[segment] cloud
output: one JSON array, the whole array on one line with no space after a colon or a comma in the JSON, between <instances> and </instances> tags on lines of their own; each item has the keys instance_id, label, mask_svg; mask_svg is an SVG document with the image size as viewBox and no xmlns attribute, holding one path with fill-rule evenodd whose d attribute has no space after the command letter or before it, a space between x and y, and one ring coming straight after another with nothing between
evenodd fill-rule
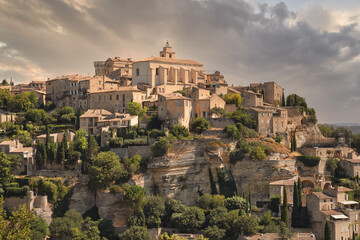
<instances>
[{"instance_id":1,"label":"cloud","mask_svg":"<svg viewBox=\"0 0 360 240\"><path fill-rule=\"evenodd\" d=\"M134 1L56 0L52 1L38 0L25 1L17 0L0 0L0 42L7 44L0 47L1 55L10 54L12 49L17 51L14 57L0 58L0 73L3 77L9 69L14 73L19 66L21 74L15 80L25 81L39 73L45 77L76 73L93 74L93 61L105 59L110 56L131 57L136 60L158 54L167 39L169 40L179 58L195 59L203 63L208 72L218 70L222 72L230 84L243 85L253 82L275 81L286 88L287 95L294 92L305 97L310 105L316 108L320 121L327 122L337 122L358 121L360 114L360 107L358 93L360 89L359 76L360 53L358 15L356 10L349 11L333 9L319 4L307 4L297 12L290 11L284 2L273 5L263 4L254 4L254 1L232 0L223 1L217 0L138 0Z\"/></svg>"}]
</instances>

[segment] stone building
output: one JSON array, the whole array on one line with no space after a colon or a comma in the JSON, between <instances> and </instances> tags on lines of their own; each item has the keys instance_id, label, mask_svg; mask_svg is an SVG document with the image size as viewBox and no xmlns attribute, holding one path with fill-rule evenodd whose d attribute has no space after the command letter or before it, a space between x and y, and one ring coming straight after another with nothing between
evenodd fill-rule
<instances>
[{"instance_id":1,"label":"stone building","mask_svg":"<svg viewBox=\"0 0 360 240\"><path fill-rule=\"evenodd\" d=\"M226 104L225 100L224 100L219 96L215 94L210 95L210 90L202 89L197 87L193 87L190 94L191 98L194 99L194 108L193 110L194 114L194 118L202 117L207 118L211 117L210 114L210 110L216 107L216 108L220 108L224 109Z\"/></svg>"},{"instance_id":2,"label":"stone building","mask_svg":"<svg viewBox=\"0 0 360 240\"><path fill-rule=\"evenodd\" d=\"M89 109L88 103L87 94L94 91L104 90L108 90L118 88L119 83L105 76L98 76L94 77L84 76L76 74L77 75L70 75L47 80L46 83L46 101L51 101L55 103L57 107L71 106L75 109L81 108L85 110Z\"/></svg>"},{"instance_id":3,"label":"stone building","mask_svg":"<svg viewBox=\"0 0 360 240\"><path fill-rule=\"evenodd\" d=\"M92 134L98 134L97 122L107 117L112 115L112 113L103 109L88 109L84 114L80 116L80 128L86 131L87 133Z\"/></svg>"},{"instance_id":4,"label":"stone building","mask_svg":"<svg viewBox=\"0 0 360 240\"><path fill-rule=\"evenodd\" d=\"M189 127L191 119L195 116L193 111L194 107L194 100L191 98L185 97L178 93L173 93L171 94L165 94L167 95L159 94L158 97L158 115L161 120L164 121L166 126L172 126L170 125L180 124L184 126Z\"/></svg>"},{"instance_id":5,"label":"stone building","mask_svg":"<svg viewBox=\"0 0 360 240\"><path fill-rule=\"evenodd\" d=\"M123 86L115 89L95 91L88 93L88 109L104 109L111 112L125 113L128 107L128 103L133 102L141 103L144 101L146 96L145 92L141 91L135 86Z\"/></svg>"},{"instance_id":6,"label":"stone building","mask_svg":"<svg viewBox=\"0 0 360 240\"><path fill-rule=\"evenodd\" d=\"M253 115L257 122L257 132L262 136L275 136L279 133L285 133L287 129L288 119L287 110L282 108L268 107L262 106L264 107L254 107L249 109L249 113Z\"/></svg>"},{"instance_id":7,"label":"stone building","mask_svg":"<svg viewBox=\"0 0 360 240\"><path fill-rule=\"evenodd\" d=\"M66 135L68 144L69 143L74 140L75 135L76 134L67 130L66 132L62 132L49 134L50 136L50 141L52 142L59 143L63 141L64 135L65 133ZM36 137L40 143L45 143L46 141L46 134L43 134Z\"/></svg>"},{"instance_id":8,"label":"stone building","mask_svg":"<svg viewBox=\"0 0 360 240\"><path fill-rule=\"evenodd\" d=\"M348 197L348 193L354 190L344 187L338 186L334 188L329 188L321 192L314 192L307 195L306 203L308 212L311 218L311 225L317 239L324 239L324 227L327 220L330 224L332 235L332 239L336 239L343 240L352 238L354 232L357 236L359 233L359 215L360 211L358 202L349 200Z\"/></svg>"},{"instance_id":9,"label":"stone building","mask_svg":"<svg viewBox=\"0 0 360 240\"><path fill-rule=\"evenodd\" d=\"M284 89L274 82L267 82L259 84L259 88L260 92L263 93L264 97L264 102L278 106L280 106L282 102L283 94Z\"/></svg>"},{"instance_id":10,"label":"stone building","mask_svg":"<svg viewBox=\"0 0 360 240\"><path fill-rule=\"evenodd\" d=\"M243 103L242 103L244 107L254 107L263 106L263 96L262 94L251 91L243 91L242 95L243 97Z\"/></svg>"},{"instance_id":11,"label":"stone building","mask_svg":"<svg viewBox=\"0 0 360 240\"><path fill-rule=\"evenodd\" d=\"M283 199L284 192L284 188L287 194L288 203L291 204L289 205L293 204L293 189L294 183L298 181L297 177L289 179L274 181L269 183L269 191L270 197L277 195L282 197L280 198Z\"/></svg>"},{"instance_id":12,"label":"stone building","mask_svg":"<svg viewBox=\"0 0 360 240\"><path fill-rule=\"evenodd\" d=\"M0 143L0 152L2 152L8 155L11 154L15 154L20 156L22 160L22 162L17 174L22 173L22 174L31 175L33 170L34 160L34 149L31 147L24 147L22 143L19 142L19 140L6 140Z\"/></svg>"},{"instance_id":13,"label":"stone building","mask_svg":"<svg viewBox=\"0 0 360 240\"><path fill-rule=\"evenodd\" d=\"M193 60L187 60L179 59L175 58L175 53L167 41L166 45L160 53L160 57L152 57L142 60L133 62L132 75L132 85L144 84L148 85L152 88L159 85L180 85L197 84L199 81L200 75L204 75L203 65Z\"/></svg>"},{"instance_id":14,"label":"stone building","mask_svg":"<svg viewBox=\"0 0 360 240\"><path fill-rule=\"evenodd\" d=\"M345 170L347 175L350 177L360 177L360 159L341 159L339 163L341 167Z\"/></svg>"},{"instance_id":15,"label":"stone building","mask_svg":"<svg viewBox=\"0 0 360 240\"><path fill-rule=\"evenodd\" d=\"M109 58L105 61L95 61L94 64L95 72L95 76L106 76L112 79L120 80L123 77L127 77L131 78L132 76L132 61L130 58L126 59L122 59L119 57L112 57L114 58Z\"/></svg>"}]
</instances>

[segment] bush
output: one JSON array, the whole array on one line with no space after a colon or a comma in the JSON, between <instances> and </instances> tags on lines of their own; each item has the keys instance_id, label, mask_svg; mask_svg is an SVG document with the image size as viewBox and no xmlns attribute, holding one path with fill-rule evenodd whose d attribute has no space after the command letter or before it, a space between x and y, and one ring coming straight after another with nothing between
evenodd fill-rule
<instances>
[{"instance_id":1,"label":"bush","mask_svg":"<svg viewBox=\"0 0 360 240\"><path fill-rule=\"evenodd\" d=\"M19 183L15 182L13 182L6 185L7 189L9 187L15 187L15 188L19 187Z\"/></svg>"},{"instance_id":2,"label":"bush","mask_svg":"<svg viewBox=\"0 0 360 240\"><path fill-rule=\"evenodd\" d=\"M6 190L6 196L7 198L12 197L20 197L22 198L26 196L28 191L30 190L29 186L25 186L21 187L7 187Z\"/></svg>"},{"instance_id":3,"label":"bush","mask_svg":"<svg viewBox=\"0 0 360 240\"><path fill-rule=\"evenodd\" d=\"M187 128L186 127L179 124L177 124L173 126L170 129L170 133L177 138L187 137L189 136L189 132Z\"/></svg>"},{"instance_id":4,"label":"bush","mask_svg":"<svg viewBox=\"0 0 360 240\"><path fill-rule=\"evenodd\" d=\"M234 197L226 198L225 201L225 206L228 211L235 210L241 210L245 211L247 207L247 204L245 199L237 196L232 196Z\"/></svg>"},{"instance_id":5,"label":"bush","mask_svg":"<svg viewBox=\"0 0 360 240\"><path fill-rule=\"evenodd\" d=\"M225 197L222 195L215 195L205 194L197 199L197 205L201 208L205 210L210 210L221 207L225 207L224 206Z\"/></svg>"},{"instance_id":6,"label":"bush","mask_svg":"<svg viewBox=\"0 0 360 240\"><path fill-rule=\"evenodd\" d=\"M149 130L154 129L159 129L160 131L162 124L162 122L158 116L158 114L153 113L150 118L148 123L147 127Z\"/></svg>"},{"instance_id":7,"label":"bush","mask_svg":"<svg viewBox=\"0 0 360 240\"><path fill-rule=\"evenodd\" d=\"M119 193L123 191L123 188L121 186L117 185L112 185L110 188L110 193L114 194Z\"/></svg>"},{"instance_id":8,"label":"bush","mask_svg":"<svg viewBox=\"0 0 360 240\"><path fill-rule=\"evenodd\" d=\"M196 132L196 133L200 134L209 129L210 127L210 123L205 118L201 117L196 119L191 123L191 127L192 131Z\"/></svg>"},{"instance_id":9,"label":"bush","mask_svg":"<svg viewBox=\"0 0 360 240\"><path fill-rule=\"evenodd\" d=\"M262 161L266 159L266 155L264 151L261 147L257 146L253 148L252 148L250 152L250 158L253 160L258 160Z\"/></svg>"},{"instance_id":10,"label":"bush","mask_svg":"<svg viewBox=\"0 0 360 240\"><path fill-rule=\"evenodd\" d=\"M165 136L165 133L163 131L156 129L154 129L149 132L149 137L152 138L156 138Z\"/></svg>"},{"instance_id":11,"label":"bush","mask_svg":"<svg viewBox=\"0 0 360 240\"><path fill-rule=\"evenodd\" d=\"M58 193L58 189L56 185L52 182L48 181L44 181L41 186L39 190L39 193L43 195L47 195L49 200L49 202L51 202L53 203L57 201Z\"/></svg>"},{"instance_id":12,"label":"bush","mask_svg":"<svg viewBox=\"0 0 360 240\"><path fill-rule=\"evenodd\" d=\"M298 156L297 159L298 160L304 164L305 166L310 167L314 167L318 165L320 161L320 157L314 156L309 156L303 155L305 156Z\"/></svg>"},{"instance_id":13,"label":"bush","mask_svg":"<svg viewBox=\"0 0 360 240\"><path fill-rule=\"evenodd\" d=\"M174 213L171 218L175 226L176 226L182 231L189 233L195 232L202 228L202 227L205 222L205 215L203 210L197 207L186 207L184 211L180 213Z\"/></svg>"},{"instance_id":14,"label":"bush","mask_svg":"<svg viewBox=\"0 0 360 240\"><path fill-rule=\"evenodd\" d=\"M157 141L152 145L151 149L155 157L158 156L162 156L166 154L168 149L171 145L170 141L165 137L159 137Z\"/></svg>"},{"instance_id":15,"label":"bush","mask_svg":"<svg viewBox=\"0 0 360 240\"><path fill-rule=\"evenodd\" d=\"M245 157L246 153L245 153L240 149L236 149L232 151L231 151L229 155L229 157L231 164L236 164L237 161L242 161Z\"/></svg>"}]
</instances>

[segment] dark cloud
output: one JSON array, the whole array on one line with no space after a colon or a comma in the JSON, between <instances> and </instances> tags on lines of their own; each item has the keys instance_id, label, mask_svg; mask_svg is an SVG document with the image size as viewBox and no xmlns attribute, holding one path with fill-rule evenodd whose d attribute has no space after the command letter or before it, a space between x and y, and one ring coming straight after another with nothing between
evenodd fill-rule
<instances>
[{"instance_id":1,"label":"dark cloud","mask_svg":"<svg viewBox=\"0 0 360 240\"><path fill-rule=\"evenodd\" d=\"M207 71L220 70L231 84L244 85L253 82L275 81L286 88L286 94L294 92L305 97L311 106L316 108L321 122L357 122L360 115L359 81L360 47L358 36L360 35L356 22L357 16L353 16L353 23L340 27L335 30L323 30L311 23L323 19L324 24L331 22L332 15L324 10L315 20L307 21L305 16L313 16L311 12L300 19L283 2L272 6L265 4L255 6L242 0L181 0L134 0L130 1L106 0L102 1L90 0L30 0L0 0L0 42L6 43L6 47L0 47L0 77L16 76L16 81L25 81L41 77L52 77L70 73L93 74L92 62L112 56L129 57L139 59L158 54L165 41L169 40L179 58L189 58L203 62ZM16 57L9 56L9 51L16 51Z\"/></svg>"}]
</instances>

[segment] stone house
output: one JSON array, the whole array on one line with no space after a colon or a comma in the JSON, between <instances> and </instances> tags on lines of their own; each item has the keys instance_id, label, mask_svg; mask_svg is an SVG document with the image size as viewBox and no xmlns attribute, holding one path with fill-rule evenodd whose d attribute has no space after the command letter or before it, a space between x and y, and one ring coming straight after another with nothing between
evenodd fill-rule
<instances>
[{"instance_id":1,"label":"stone house","mask_svg":"<svg viewBox=\"0 0 360 240\"><path fill-rule=\"evenodd\" d=\"M339 163L341 167L343 167L349 177L355 177L360 176L360 159L341 159Z\"/></svg>"},{"instance_id":2,"label":"stone house","mask_svg":"<svg viewBox=\"0 0 360 240\"><path fill-rule=\"evenodd\" d=\"M282 102L283 94L284 89L276 83L274 82L264 82L266 83L261 83L259 86L260 93L263 93L264 97L264 102L275 105L276 106L280 106Z\"/></svg>"},{"instance_id":3,"label":"stone house","mask_svg":"<svg viewBox=\"0 0 360 240\"><path fill-rule=\"evenodd\" d=\"M19 140L6 140L0 143L0 152L3 152L8 155L11 154L16 154L20 156L22 160L22 162L20 168L17 173L17 174L22 173L27 175L31 175L33 170L34 160L34 149L31 147L24 147L22 143L19 142Z\"/></svg>"},{"instance_id":4,"label":"stone house","mask_svg":"<svg viewBox=\"0 0 360 240\"><path fill-rule=\"evenodd\" d=\"M186 127L189 127L191 119L194 117L194 100L191 98L185 97L178 93L174 93L170 94L165 94L167 95L159 94L158 97L158 115L161 120L165 121L165 125L169 126L177 124L180 124Z\"/></svg>"},{"instance_id":5,"label":"stone house","mask_svg":"<svg viewBox=\"0 0 360 240\"><path fill-rule=\"evenodd\" d=\"M91 134L96 135L101 133L103 128L105 127L109 130L113 130L124 129L130 126L138 126L138 116L132 116L129 114L111 113L103 109L91 109L80 116L80 128Z\"/></svg>"},{"instance_id":6,"label":"stone house","mask_svg":"<svg viewBox=\"0 0 360 240\"><path fill-rule=\"evenodd\" d=\"M99 133L99 130L97 126L97 122L107 117L112 115L112 113L103 109L89 109L89 110L84 113L84 114L80 116L80 128L86 131L87 133L95 135Z\"/></svg>"},{"instance_id":7,"label":"stone house","mask_svg":"<svg viewBox=\"0 0 360 240\"><path fill-rule=\"evenodd\" d=\"M291 205L293 204L293 190L294 182L296 182L298 181L297 177L289 179L274 181L269 183L269 193L270 197L277 195L281 196L281 199L283 199L284 193L284 187L287 194L288 203Z\"/></svg>"},{"instance_id":8,"label":"stone house","mask_svg":"<svg viewBox=\"0 0 360 240\"><path fill-rule=\"evenodd\" d=\"M46 80L46 101L51 101L55 103L57 107L71 106L75 109L81 108L85 110L89 109L87 92L88 93L95 91L113 89L118 88L119 83L105 76L98 76L94 77L84 76L76 74L77 75L70 75Z\"/></svg>"},{"instance_id":9,"label":"stone house","mask_svg":"<svg viewBox=\"0 0 360 240\"><path fill-rule=\"evenodd\" d=\"M243 94L243 106L246 107L254 107L263 106L263 96L262 94L251 91L243 91L242 96Z\"/></svg>"},{"instance_id":10,"label":"stone house","mask_svg":"<svg viewBox=\"0 0 360 240\"><path fill-rule=\"evenodd\" d=\"M14 122L16 118L16 114L14 113L1 113L0 116L0 123L7 122Z\"/></svg>"},{"instance_id":11,"label":"stone house","mask_svg":"<svg viewBox=\"0 0 360 240\"><path fill-rule=\"evenodd\" d=\"M145 92L141 91L135 86L123 86L115 89L95 91L88 94L88 101L89 109L104 109L111 112L125 113L128 107L128 103L133 102L142 103L145 99Z\"/></svg>"},{"instance_id":12,"label":"stone house","mask_svg":"<svg viewBox=\"0 0 360 240\"><path fill-rule=\"evenodd\" d=\"M257 122L257 132L262 136L275 136L279 133L285 133L287 129L288 118L287 114L287 110L282 108L277 108L265 106L261 107L254 107L249 109L249 113L253 115Z\"/></svg>"},{"instance_id":13,"label":"stone house","mask_svg":"<svg viewBox=\"0 0 360 240\"><path fill-rule=\"evenodd\" d=\"M58 143L62 142L63 138L64 138L64 134L66 134L67 140L69 144L74 138L75 137L75 133L68 131L65 132L55 133L49 134L50 136L50 141L53 142ZM45 143L46 141L46 134L43 134L36 137L40 143Z\"/></svg>"},{"instance_id":14,"label":"stone house","mask_svg":"<svg viewBox=\"0 0 360 240\"><path fill-rule=\"evenodd\" d=\"M348 193L354 190L344 187L338 186L334 188L329 188L321 192L314 192L307 195L306 204L307 202L307 209L311 218L311 225L315 234L317 239L324 239L324 231L326 220L330 223L333 237L331 238L341 240L350 239L354 232L357 236L359 233L359 215L360 211L358 202L348 200Z\"/></svg>"}]
</instances>

